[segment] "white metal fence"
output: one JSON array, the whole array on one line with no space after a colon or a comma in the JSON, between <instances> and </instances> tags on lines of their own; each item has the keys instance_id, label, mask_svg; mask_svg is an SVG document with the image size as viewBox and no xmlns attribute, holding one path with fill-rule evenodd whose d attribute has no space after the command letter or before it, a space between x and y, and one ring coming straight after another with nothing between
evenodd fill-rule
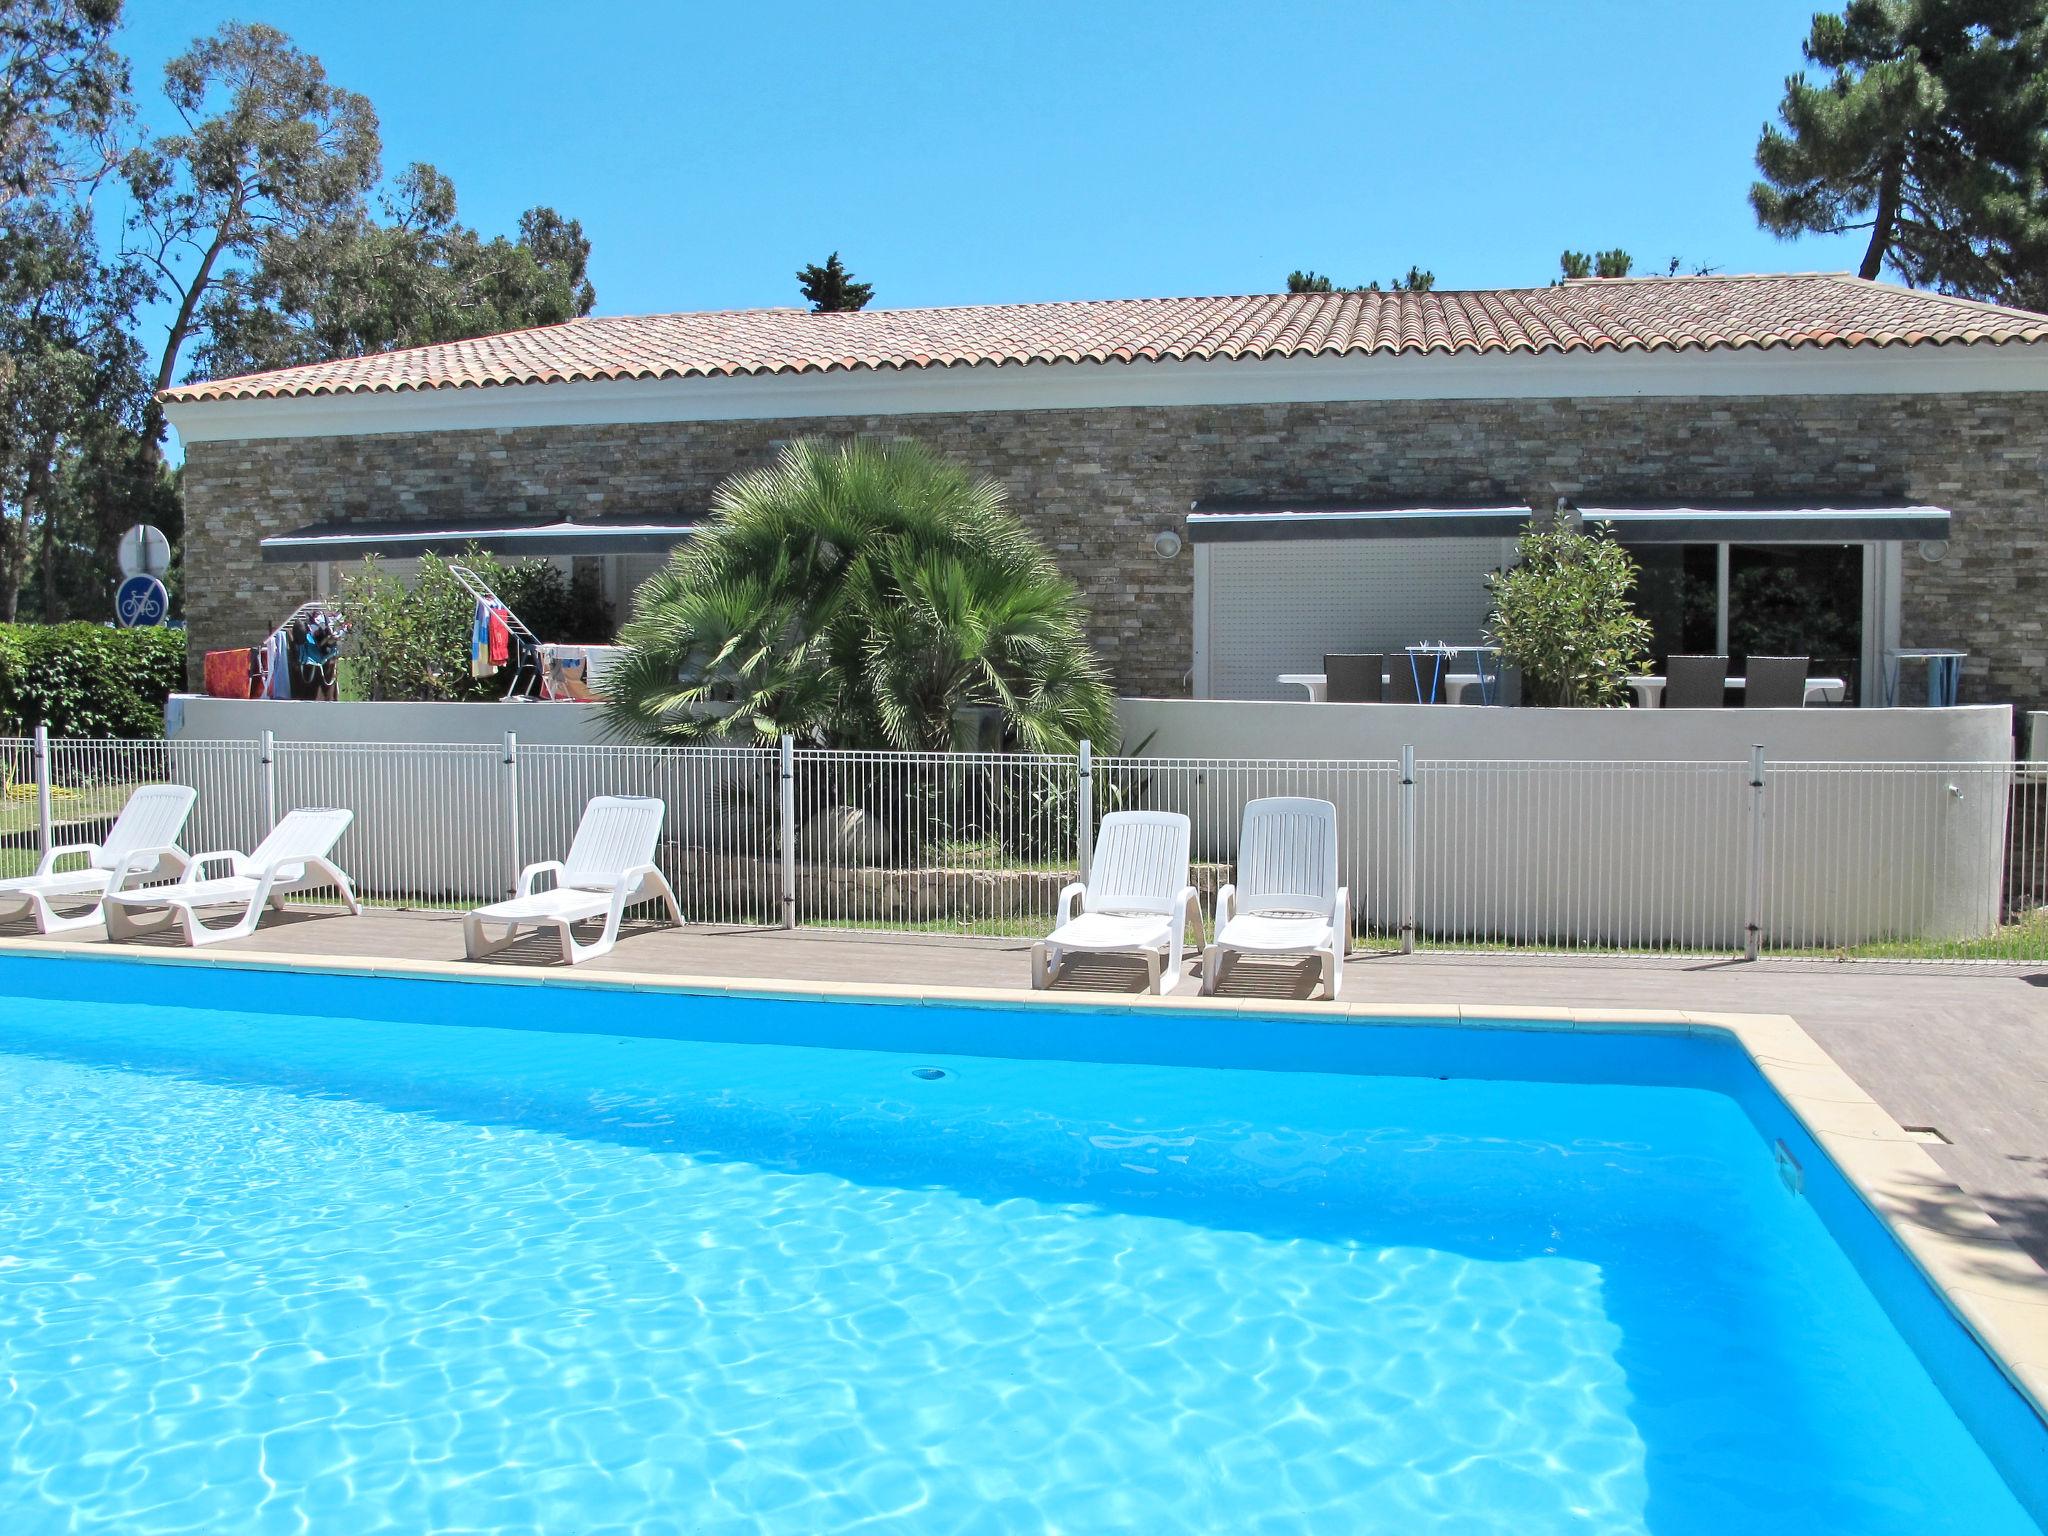
<instances>
[{"instance_id":1,"label":"white metal fence","mask_svg":"<svg viewBox=\"0 0 2048 1536\"><path fill-rule=\"evenodd\" d=\"M337 855L373 905L458 909L508 893L523 863L562 854L588 797L605 792L656 795L669 807L659 860L692 920L1020 936L1045 932L1062 887L1084 871L1100 817L1117 808L1176 809L1192 819L1195 884L1208 905L1230 873L1245 802L1276 793L1324 798L1339 806L1342 877L1351 890L1355 943L1369 947L1652 953L1870 955L1898 958L2048 960L2048 765L1697 762L1352 761L938 754L718 747L357 744L274 740L0 741L7 796L0 827L0 873L22 873L46 846L97 839L136 783L175 780L200 792L186 843L196 849L251 846L282 812L300 806L347 805L357 816Z\"/></svg>"}]
</instances>

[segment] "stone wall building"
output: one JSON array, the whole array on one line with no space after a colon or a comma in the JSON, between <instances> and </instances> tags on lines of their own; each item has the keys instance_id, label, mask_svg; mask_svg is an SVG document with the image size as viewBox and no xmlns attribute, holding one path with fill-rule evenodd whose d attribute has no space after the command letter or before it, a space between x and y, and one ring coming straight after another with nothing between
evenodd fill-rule
<instances>
[{"instance_id":1,"label":"stone wall building","mask_svg":"<svg viewBox=\"0 0 2048 1536\"><path fill-rule=\"evenodd\" d=\"M1845 672L1857 702L1884 702L1901 646L1966 650L1963 699L2048 706L2048 627L2040 582L2048 552L2048 319L1841 277L1597 280L1523 292L1278 296L823 315L784 311L583 321L504 337L185 387L166 396L186 450L185 604L194 650L254 644L357 549L403 554L408 531L602 559L622 603L662 542L702 515L717 484L800 436L907 435L996 480L1086 595L1092 632L1122 692L1287 697L1279 674L1319 670L1324 652L1476 638L1487 616L1483 574L1507 559L1516 522L1560 502L1612 520L1666 600L1660 649L1804 648ZM1910 661L1897 694L1919 698Z\"/></svg>"}]
</instances>

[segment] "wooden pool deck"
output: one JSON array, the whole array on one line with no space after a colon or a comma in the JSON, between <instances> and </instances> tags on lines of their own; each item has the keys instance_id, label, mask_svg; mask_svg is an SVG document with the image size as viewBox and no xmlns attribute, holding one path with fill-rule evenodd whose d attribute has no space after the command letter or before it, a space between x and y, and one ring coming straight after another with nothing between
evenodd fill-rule
<instances>
[{"instance_id":1,"label":"wooden pool deck","mask_svg":"<svg viewBox=\"0 0 2048 1536\"><path fill-rule=\"evenodd\" d=\"M1926 1148L1957 1185L2048 1268L2048 969L2004 966L1424 954L1355 956L1346 964L1345 1000L1382 1006L1682 1010L1789 1014L1904 1127L1933 1127L1948 1141ZM820 982L1027 988L1029 941L704 925L678 930L631 929L614 954L580 968L781 983ZM256 935L209 951L460 962L460 917L444 913L373 912L358 918L293 913L271 920ZM1313 984L1307 968L1244 969L1226 980L1225 995L1306 998ZM1136 969L1111 965L1072 976L1072 989L1135 992L1143 985ZM561 968L550 945L533 940L477 965L481 974L507 964Z\"/></svg>"}]
</instances>

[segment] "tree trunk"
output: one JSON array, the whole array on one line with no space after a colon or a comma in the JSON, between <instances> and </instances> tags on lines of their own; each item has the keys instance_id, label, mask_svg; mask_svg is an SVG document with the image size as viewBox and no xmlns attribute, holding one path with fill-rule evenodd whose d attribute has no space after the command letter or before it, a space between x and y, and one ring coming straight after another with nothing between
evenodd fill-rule
<instances>
[{"instance_id":1,"label":"tree trunk","mask_svg":"<svg viewBox=\"0 0 2048 1536\"><path fill-rule=\"evenodd\" d=\"M228 220L224 219L220 231L206 252L183 296L169 332L164 350L161 355L153 391L159 394L171 385L183 342L191 332L198 305L211 280L211 273L227 243Z\"/></svg>"},{"instance_id":2,"label":"tree trunk","mask_svg":"<svg viewBox=\"0 0 2048 1536\"><path fill-rule=\"evenodd\" d=\"M58 546L55 509L48 494L51 472L45 470L41 499L45 506L38 573L41 602L41 622L57 623L57 595L56 570ZM53 437L41 446L37 462L38 466L54 466L56 443ZM28 528L24 521L24 536Z\"/></svg>"},{"instance_id":3,"label":"tree trunk","mask_svg":"<svg viewBox=\"0 0 2048 1536\"><path fill-rule=\"evenodd\" d=\"M1900 205L1903 174L1902 164L1894 162L1887 165L1880 175L1871 239L1857 274L1867 280L1877 280L1894 242Z\"/></svg>"},{"instance_id":4,"label":"tree trunk","mask_svg":"<svg viewBox=\"0 0 2048 1536\"><path fill-rule=\"evenodd\" d=\"M183 342L191 332L198 305L211 279L211 273L228 243L229 219L225 218L182 297L159 361L147 420L152 429L145 433L142 448L142 460L145 471L152 473L161 461L161 449L158 437L160 419L154 399L172 384ZM239 206L233 211L239 217Z\"/></svg>"},{"instance_id":5,"label":"tree trunk","mask_svg":"<svg viewBox=\"0 0 2048 1536\"><path fill-rule=\"evenodd\" d=\"M9 530L4 556L0 556L0 622L11 624L18 622L20 593L29 545L29 532L38 504L46 499L53 443L46 440L37 444L37 454L28 471L19 508L19 522Z\"/></svg>"},{"instance_id":6,"label":"tree trunk","mask_svg":"<svg viewBox=\"0 0 2048 1536\"><path fill-rule=\"evenodd\" d=\"M15 623L17 618L23 559L26 545L26 520L30 507L30 499L25 494L21 510L21 521L6 520L5 534L0 536L0 623Z\"/></svg>"}]
</instances>

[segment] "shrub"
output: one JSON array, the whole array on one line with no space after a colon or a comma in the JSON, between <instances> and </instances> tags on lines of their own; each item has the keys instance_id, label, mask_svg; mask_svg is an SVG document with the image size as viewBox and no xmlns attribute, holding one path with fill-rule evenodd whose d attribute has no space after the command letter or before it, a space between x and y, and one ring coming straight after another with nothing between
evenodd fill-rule
<instances>
[{"instance_id":1,"label":"shrub","mask_svg":"<svg viewBox=\"0 0 2048 1536\"><path fill-rule=\"evenodd\" d=\"M430 554L422 557L416 579L409 585L371 560L343 575L335 605L347 626L343 653L352 693L371 700L454 701L499 697L505 690L504 676L476 679L469 673L473 600L449 569L450 562ZM611 638L611 614L592 580L568 581L552 563L533 559L504 563L474 547L459 557L463 566L492 588L543 641L600 642Z\"/></svg>"},{"instance_id":2,"label":"shrub","mask_svg":"<svg viewBox=\"0 0 2048 1536\"><path fill-rule=\"evenodd\" d=\"M841 746L943 751L968 744L982 720L995 721L1004 745L1063 753L1085 736L1107 745L1115 735L1113 703L1100 663L1086 640L1080 596L1005 503L1002 490L916 444L857 440L840 446L800 440L772 466L726 480L713 497L714 518L636 594L633 618L621 635L629 653L606 679L613 719L622 731L668 739L727 737L766 742L785 732Z\"/></svg>"},{"instance_id":3,"label":"shrub","mask_svg":"<svg viewBox=\"0 0 2048 1536\"><path fill-rule=\"evenodd\" d=\"M183 631L165 628L113 629L86 621L55 625L0 625L0 730L20 736L45 723L53 736L68 738L158 738L164 734L164 701L183 681L187 640Z\"/></svg>"},{"instance_id":4,"label":"shrub","mask_svg":"<svg viewBox=\"0 0 2048 1536\"><path fill-rule=\"evenodd\" d=\"M1495 601L1489 639L1500 647L1503 663L1520 669L1527 701L1538 705L1609 707L1625 702L1627 675L1647 670L1651 627L1631 606L1638 568L1629 553L1602 530L1531 529L1520 536L1515 566L1489 578Z\"/></svg>"}]
</instances>

